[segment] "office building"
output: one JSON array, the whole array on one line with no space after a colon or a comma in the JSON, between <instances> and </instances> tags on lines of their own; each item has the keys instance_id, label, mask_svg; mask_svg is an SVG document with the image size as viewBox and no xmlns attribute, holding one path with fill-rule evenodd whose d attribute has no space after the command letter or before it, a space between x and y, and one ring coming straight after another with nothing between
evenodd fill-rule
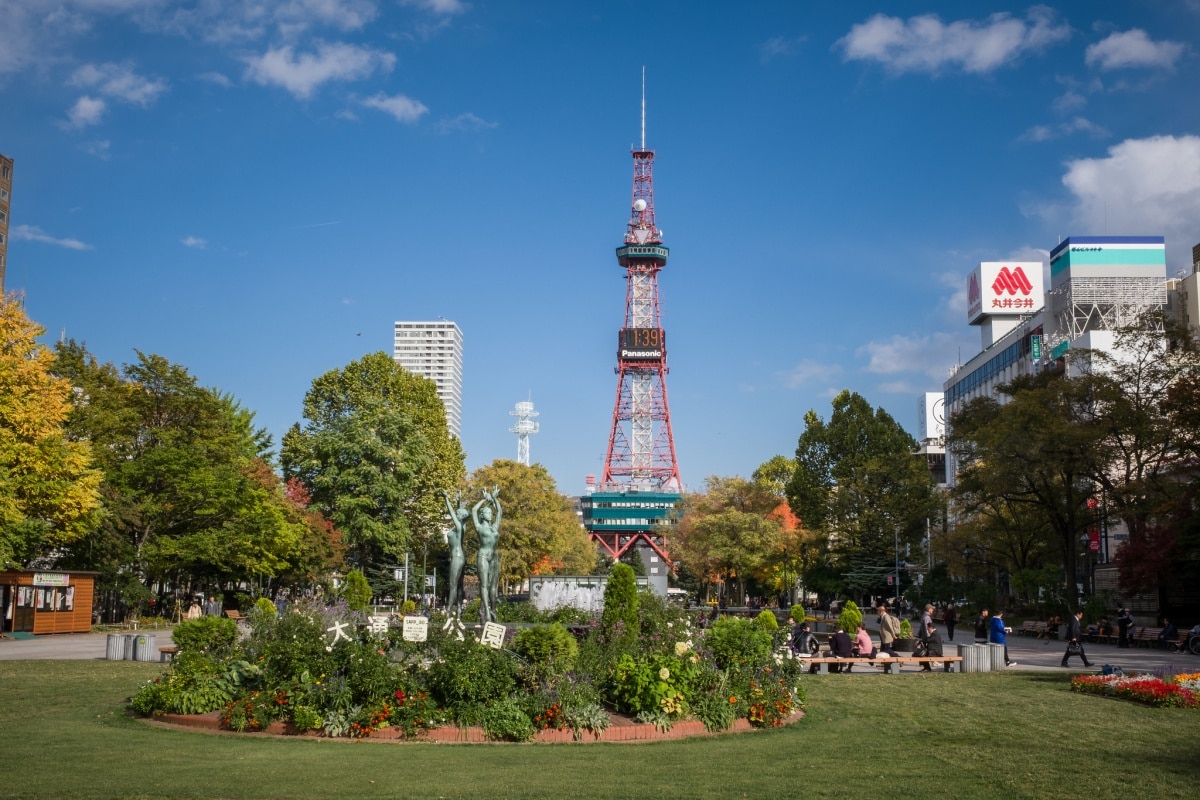
<instances>
[{"instance_id":1,"label":"office building","mask_svg":"<svg viewBox=\"0 0 1200 800\"><path fill-rule=\"evenodd\" d=\"M5 276L7 264L7 250L9 238L9 225L14 161L0 153L0 296L5 292Z\"/></svg>"},{"instance_id":2,"label":"office building","mask_svg":"<svg viewBox=\"0 0 1200 800\"><path fill-rule=\"evenodd\" d=\"M456 323L444 320L432 321L397 321L394 325L394 360L408 371L434 381L439 396L445 408L448 427L453 436L460 438L462 418L462 377L463 335Z\"/></svg>"}]
</instances>

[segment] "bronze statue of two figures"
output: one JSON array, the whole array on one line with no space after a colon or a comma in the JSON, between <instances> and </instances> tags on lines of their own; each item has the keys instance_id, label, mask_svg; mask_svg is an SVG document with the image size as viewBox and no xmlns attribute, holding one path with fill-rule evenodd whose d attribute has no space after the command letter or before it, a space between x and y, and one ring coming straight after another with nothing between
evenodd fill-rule
<instances>
[{"instance_id":1,"label":"bronze statue of two figures","mask_svg":"<svg viewBox=\"0 0 1200 800\"><path fill-rule=\"evenodd\" d=\"M467 518L471 519L479 541L477 567L480 589L480 623L495 622L495 611L499 597L499 565L498 542L502 510L498 500L499 486L483 490L483 497L468 510L460 490L453 503L448 492L442 491L453 527L447 533L450 554L449 583L446 629L454 626L462 628L461 616L463 604L463 577L466 558L464 549Z\"/></svg>"}]
</instances>

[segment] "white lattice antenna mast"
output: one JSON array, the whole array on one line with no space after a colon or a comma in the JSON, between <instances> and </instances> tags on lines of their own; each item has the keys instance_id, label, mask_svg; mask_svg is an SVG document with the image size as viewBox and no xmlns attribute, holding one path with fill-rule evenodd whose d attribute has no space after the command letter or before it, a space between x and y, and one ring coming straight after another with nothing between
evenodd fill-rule
<instances>
[{"instance_id":1,"label":"white lattice antenna mast","mask_svg":"<svg viewBox=\"0 0 1200 800\"><path fill-rule=\"evenodd\" d=\"M529 436L539 432L539 424L531 420L540 415L534 409L534 404L530 401L522 401L515 404L514 410L510 412L510 416L517 417L517 422L509 431L518 435L517 462L528 466L530 462Z\"/></svg>"}]
</instances>

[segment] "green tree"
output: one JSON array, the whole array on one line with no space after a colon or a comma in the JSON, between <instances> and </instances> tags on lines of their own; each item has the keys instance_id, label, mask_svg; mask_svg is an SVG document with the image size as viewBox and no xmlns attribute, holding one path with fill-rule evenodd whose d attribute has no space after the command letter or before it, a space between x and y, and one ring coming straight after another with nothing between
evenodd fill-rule
<instances>
[{"instance_id":1,"label":"green tree","mask_svg":"<svg viewBox=\"0 0 1200 800\"><path fill-rule=\"evenodd\" d=\"M283 486L262 458L270 439L253 427L253 415L228 396L198 386L187 370L159 356L137 353L138 359L119 372L111 364L99 364L80 343L60 342L56 370L78 390L67 428L73 437L91 442L105 477L101 489L105 512L102 523L87 538L64 550L61 566L101 570L103 586L138 595L136 584L154 579L186 586L230 585L245 580L257 585L284 569L300 535L299 526L288 518Z\"/></svg>"},{"instance_id":2,"label":"green tree","mask_svg":"<svg viewBox=\"0 0 1200 800\"><path fill-rule=\"evenodd\" d=\"M916 544L925 536L926 520L937 514L938 505L932 480L924 461L916 456L916 442L884 409L874 409L860 395L844 390L834 398L832 415L827 423L812 410L805 414L805 429L798 441L795 472L785 491L790 505L807 528L817 533L826 550L825 563L834 573L878 574L876 591L886 591L885 579L894 560L894 546L897 533L901 544ZM819 564L809 568L813 578L820 578Z\"/></svg>"},{"instance_id":3,"label":"green tree","mask_svg":"<svg viewBox=\"0 0 1200 800\"><path fill-rule=\"evenodd\" d=\"M500 459L474 470L469 478L467 496L475 498L482 496L482 490L498 486L503 515L499 545L502 583L520 582L533 574L589 574L597 563L596 549L581 526L569 500L557 490L555 482L545 467L539 464L528 466L512 460ZM477 544L468 540L469 549L474 550Z\"/></svg>"},{"instance_id":4,"label":"green tree","mask_svg":"<svg viewBox=\"0 0 1200 800\"><path fill-rule=\"evenodd\" d=\"M1092 476L1104 458L1098 443L1104 432L1089 420L1095 397L1088 385L1047 373L1032 377L1023 377L998 389L1007 402L988 397L974 399L950 420L953 433L949 445L961 465L953 495L960 516L982 518L986 533L1004 532L1000 541L1015 545L1027 541L1025 532L1044 532L1046 545L1068 586L1073 586L1078 572L1079 539L1095 520L1089 504L1095 492ZM1031 568L1038 543L1029 541L1026 556L1009 546L1010 570Z\"/></svg>"},{"instance_id":5,"label":"green tree","mask_svg":"<svg viewBox=\"0 0 1200 800\"><path fill-rule=\"evenodd\" d=\"M296 478L311 495L311 504L330 520L341 534L353 562L368 574L387 564L397 563L413 546L436 541L444 511L441 491L460 485L465 474L461 444L450 434L434 382L406 371L384 352L375 352L315 379L304 400L304 425L294 425L284 437L281 462L286 479Z\"/></svg>"},{"instance_id":6,"label":"green tree","mask_svg":"<svg viewBox=\"0 0 1200 800\"><path fill-rule=\"evenodd\" d=\"M70 440L65 425L71 408L72 384L51 374L54 354L36 341L45 329L28 319L17 295L0 296L0 445L0 567L10 561L23 562L53 548L63 547L82 537L95 524L101 474L92 467L91 446L86 442Z\"/></svg>"},{"instance_id":7,"label":"green tree","mask_svg":"<svg viewBox=\"0 0 1200 800\"><path fill-rule=\"evenodd\" d=\"M749 579L778 564L784 553L781 543L782 522L774 514L780 500L768 487L739 478L721 478L712 476L706 480L704 493L688 495L683 499L683 515L676 531L674 552L688 570L721 587L723 595L731 592L730 583L736 579L743 593Z\"/></svg>"}]
</instances>

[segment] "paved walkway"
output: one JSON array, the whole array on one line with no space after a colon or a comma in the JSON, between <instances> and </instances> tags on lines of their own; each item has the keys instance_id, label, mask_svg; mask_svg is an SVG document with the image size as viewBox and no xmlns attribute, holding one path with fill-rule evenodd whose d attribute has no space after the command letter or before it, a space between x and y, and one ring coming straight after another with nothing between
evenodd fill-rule
<instances>
[{"instance_id":1,"label":"paved walkway","mask_svg":"<svg viewBox=\"0 0 1200 800\"><path fill-rule=\"evenodd\" d=\"M0 660L76 660L105 659L107 652L108 633L89 633L85 634L66 634L40 635L30 639L0 639ZM153 660L158 661L157 647L172 644L171 631L165 628L156 630L124 631L120 633L127 634L155 636Z\"/></svg>"},{"instance_id":2,"label":"paved walkway","mask_svg":"<svg viewBox=\"0 0 1200 800\"><path fill-rule=\"evenodd\" d=\"M75 660L102 659L106 658L108 633L93 634L66 634L38 636L32 639L0 639L0 660ZM1152 671L1160 669L1175 672L1200 672L1200 657L1186 652L1169 652L1148 648L1123 649L1107 644L1084 644L1094 670L1098 670L1105 664L1120 666L1125 670ZM1085 669L1078 658L1072 658L1070 667L1063 670L1061 662L1066 643L1060 640L1040 640L1030 637L1013 635L1008 637L1009 657L1017 662L1016 670L1081 671ZM970 629L964 632L961 627L956 630L955 642L945 641L945 633L942 629L946 655L957 655L956 645L974 643ZM137 631L136 633L155 636L155 648L172 643L170 629Z\"/></svg>"}]
</instances>

